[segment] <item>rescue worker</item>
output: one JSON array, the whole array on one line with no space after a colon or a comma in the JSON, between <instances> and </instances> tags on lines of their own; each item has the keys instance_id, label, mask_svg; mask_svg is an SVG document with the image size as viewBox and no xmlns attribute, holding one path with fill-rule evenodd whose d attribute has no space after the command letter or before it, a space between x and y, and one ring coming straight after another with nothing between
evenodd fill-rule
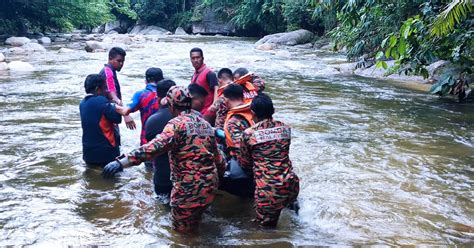
<instances>
[{"instance_id":1,"label":"rescue worker","mask_svg":"<svg viewBox=\"0 0 474 248\"><path fill-rule=\"evenodd\" d=\"M162 69L153 67L146 70L145 75L146 81L146 85L145 89L139 91L134 94L128 106L131 110L132 113L140 110L141 121L142 125L140 137L140 146L148 142L145 136L145 124L148 118L157 111L158 111L159 105L156 95L157 87L157 82L163 80L163 74Z\"/></svg>"},{"instance_id":2,"label":"rescue worker","mask_svg":"<svg viewBox=\"0 0 474 248\"><path fill-rule=\"evenodd\" d=\"M122 169L135 165L167 152L169 155L173 187L171 195L171 216L173 229L182 232L194 231L198 227L203 211L213 202L218 184L219 174L223 174L225 163L218 151L213 129L209 123L202 118L200 113L191 109L191 98L187 88L174 86L168 92L166 97L171 113L175 118L171 119L165 127L162 133L158 135L155 139L108 164L104 169L102 173L104 177L111 177Z\"/></svg>"},{"instance_id":3,"label":"rescue worker","mask_svg":"<svg viewBox=\"0 0 474 248\"><path fill-rule=\"evenodd\" d=\"M214 123L215 113L207 111L214 101L218 86L218 82L216 74L209 68L204 64L204 58L202 49L198 48L193 48L190 52L190 57L192 65L195 69L195 71L191 81L192 84L197 84L205 89L208 93L208 94L205 100L204 107L201 112L206 120L207 120L212 124Z\"/></svg>"},{"instance_id":4,"label":"rescue worker","mask_svg":"<svg viewBox=\"0 0 474 248\"><path fill-rule=\"evenodd\" d=\"M122 109L114 103L110 102L106 96L106 87L104 78L98 74L92 74L87 76L84 85L85 90L87 94L80 104L80 110L81 124L83 132L82 138L83 152L83 159L88 166L104 166L115 159L120 153L120 137L117 124L121 123L121 116L119 113Z\"/></svg>"},{"instance_id":5,"label":"rescue worker","mask_svg":"<svg viewBox=\"0 0 474 248\"><path fill-rule=\"evenodd\" d=\"M299 191L299 179L293 171L292 163L289 157L289 152L291 140L291 131L290 127L283 123L273 119L274 109L271 98L262 93L257 96L253 99L250 107L255 120L256 124L246 130L242 137L240 152L241 152L240 161L241 168L253 169L256 188L254 197L256 210L256 220L261 226L276 227L282 208L292 206L297 212L297 206L296 202Z\"/></svg>"},{"instance_id":6,"label":"rescue worker","mask_svg":"<svg viewBox=\"0 0 474 248\"><path fill-rule=\"evenodd\" d=\"M209 109L209 112L215 113L216 117L215 118L215 125L214 123L215 128L223 128L225 119L228 109L226 100L223 96L223 92L226 87L233 82L233 75L232 71L228 68L222 68L218 73L219 87L217 91L217 98L214 102Z\"/></svg>"},{"instance_id":7,"label":"rescue worker","mask_svg":"<svg viewBox=\"0 0 474 248\"><path fill-rule=\"evenodd\" d=\"M105 78L106 82L106 90L108 98L113 102L120 106L124 105L123 104L122 99L121 88L120 84L118 80L116 72L121 70L125 61L126 51L119 47L114 47L109 50L108 59L108 63L104 65L103 69L98 73ZM135 129L136 125L132 117L126 115L124 118L127 128L131 129Z\"/></svg>"},{"instance_id":8,"label":"rescue worker","mask_svg":"<svg viewBox=\"0 0 474 248\"><path fill-rule=\"evenodd\" d=\"M247 69L243 68L238 68L234 73L233 78L233 83L241 85L244 89L244 99L245 103L250 103L254 97L264 90L265 86L265 82L261 78L257 76L252 73L249 73ZM214 103L210 109L210 111L216 113L215 124L215 128L222 128L225 120L225 116L227 116L228 106L226 106L227 103L225 98L222 98L223 93L224 89L230 84L223 84L219 88L217 94L217 99ZM225 73L221 74L225 76Z\"/></svg>"},{"instance_id":9,"label":"rescue worker","mask_svg":"<svg viewBox=\"0 0 474 248\"><path fill-rule=\"evenodd\" d=\"M226 146L225 153L226 154L227 168L221 184L221 189L230 193L238 196L251 198L255 190L254 180L250 169L246 172L242 169L238 162L241 155L240 150L242 134L248 128L254 124L253 117L250 108L250 103L244 103L243 87L237 84L231 84L224 89L224 96L228 101L229 110L226 117L224 126Z\"/></svg>"},{"instance_id":10,"label":"rescue worker","mask_svg":"<svg viewBox=\"0 0 474 248\"><path fill-rule=\"evenodd\" d=\"M192 99L192 105L191 103L192 109L193 109L199 112L204 108L205 101L208 94L208 92L202 87L196 84L191 84L187 86Z\"/></svg>"},{"instance_id":11,"label":"rescue worker","mask_svg":"<svg viewBox=\"0 0 474 248\"><path fill-rule=\"evenodd\" d=\"M167 79L157 82L156 89L157 102L160 104L158 111L149 117L145 124L145 136L148 142L154 139L158 135L162 133L164 128L173 117L170 111L165 98L168 91L171 87L176 85L174 81ZM156 199L163 205L169 205L170 201L170 196L172 188L172 183L170 177L170 167L168 153L163 154L155 157L153 161L154 174L153 179L155 192L157 196Z\"/></svg>"}]
</instances>

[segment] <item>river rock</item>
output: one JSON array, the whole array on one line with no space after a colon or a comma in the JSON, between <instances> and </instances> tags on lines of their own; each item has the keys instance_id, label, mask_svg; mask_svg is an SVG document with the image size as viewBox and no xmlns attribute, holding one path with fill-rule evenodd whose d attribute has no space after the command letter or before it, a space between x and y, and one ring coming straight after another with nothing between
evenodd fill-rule
<instances>
[{"instance_id":1,"label":"river rock","mask_svg":"<svg viewBox=\"0 0 474 248\"><path fill-rule=\"evenodd\" d=\"M44 45L48 45L51 44L51 39L48 37L43 37L39 39L39 43Z\"/></svg>"},{"instance_id":2,"label":"river rock","mask_svg":"<svg viewBox=\"0 0 474 248\"><path fill-rule=\"evenodd\" d=\"M213 7L207 7L202 10L202 17L201 21L192 23L192 34L203 34L210 35L221 34L230 35L236 33L236 28L233 22L223 22L216 13L219 13Z\"/></svg>"},{"instance_id":3,"label":"river rock","mask_svg":"<svg viewBox=\"0 0 474 248\"><path fill-rule=\"evenodd\" d=\"M74 50L67 48L62 48L58 50L58 53L69 53L74 52Z\"/></svg>"},{"instance_id":4,"label":"river rock","mask_svg":"<svg viewBox=\"0 0 474 248\"><path fill-rule=\"evenodd\" d=\"M55 39L54 37L54 42L57 43L63 43L68 41L68 39L67 38L57 37Z\"/></svg>"},{"instance_id":5,"label":"river rock","mask_svg":"<svg viewBox=\"0 0 474 248\"><path fill-rule=\"evenodd\" d=\"M367 68L361 68L354 70L354 74L365 77L373 78L386 79L391 79L399 81L402 81L419 82L423 83L427 80L422 79L424 78L420 76L413 76L401 74L396 74L386 75L387 71L386 70L382 68L378 68L377 69L375 65L373 65ZM389 67L390 67L394 66L394 62L395 61L391 60L386 62L388 66Z\"/></svg>"},{"instance_id":6,"label":"river rock","mask_svg":"<svg viewBox=\"0 0 474 248\"><path fill-rule=\"evenodd\" d=\"M31 42L31 40L25 37L9 37L5 42L5 44L17 47L19 47Z\"/></svg>"},{"instance_id":7,"label":"river rock","mask_svg":"<svg viewBox=\"0 0 474 248\"><path fill-rule=\"evenodd\" d=\"M133 27L133 28L130 32L130 34L152 35L163 35L170 31L163 28L156 26L137 25Z\"/></svg>"},{"instance_id":8,"label":"river rock","mask_svg":"<svg viewBox=\"0 0 474 248\"><path fill-rule=\"evenodd\" d=\"M0 53L0 62L4 62L5 61L5 57L3 53Z\"/></svg>"},{"instance_id":9,"label":"river rock","mask_svg":"<svg viewBox=\"0 0 474 248\"><path fill-rule=\"evenodd\" d=\"M130 21L126 20L116 20L105 24L103 32L108 34L112 32L121 33L126 33L129 28L132 24Z\"/></svg>"},{"instance_id":10,"label":"river rock","mask_svg":"<svg viewBox=\"0 0 474 248\"><path fill-rule=\"evenodd\" d=\"M430 82L435 82L443 79L447 75L459 75L463 70L463 68L459 66L453 65L450 61L440 60L430 64L427 68L428 72L430 76L429 77Z\"/></svg>"},{"instance_id":11,"label":"river rock","mask_svg":"<svg viewBox=\"0 0 474 248\"><path fill-rule=\"evenodd\" d=\"M109 45L103 42L93 41L86 41L86 45L85 50L88 52L93 52L97 50L107 50L108 46Z\"/></svg>"},{"instance_id":12,"label":"river rock","mask_svg":"<svg viewBox=\"0 0 474 248\"><path fill-rule=\"evenodd\" d=\"M10 71L25 72L34 71L35 69L32 65L26 62L18 61L13 61L8 64L8 67Z\"/></svg>"},{"instance_id":13,"label":"river rock","mask_svg":"<svg viewBox=\"0 0 474 248\"><path fill-rule=\"evenodd\" d=\"M133 43L131 37L128 36L128 35L118 34L120 35L113 36L113 42L111 43L120 43L128 45Z\"/></svg>"},{"instance_id":14,"label":"river rock","mask_svg":"<svg viewBox=\"0 0 474 248\"><path fill-rule=\"evenodd\" d=\"M0 71L5 71L9 69L8 64L5 62L0 62Z\"/></svg>"},{"instance_id":15,"label":"river rock","mask_svg":"<svg viewBox=\"0 0 474 248\"><path fill-rule=\"evenodd\" d=\"M28 43L20 47L22 48L26 51L29 52L45 52L46 50L43 46L37 43Z\"/></svg>"},{"instance_id":16,"label":"river rock","mask_svg":"<svg viewBox=\"0 0 474 248\"><path fill-rule=\"evenodd\" d=\"M39 43L37 39L30 39L30 43Z\"/></svg>"},{"instance_id":17,"label":"river rock","mask_svg":"<svg viewBox=\"0 0 474 248\"><path fill-rule=\"evenodd\" d=\"M104 33L105 29L105 24L103 24L97 27L92 29L92 33L96 33L94 34L100 33Z\"/></svg>"},{"instance_id":18,"label":"river rock","mask_svg":"<svg viewBox=\"0 0 474 248\"><path fill-rule=\"evenodd\" d=\"M265 43L267 44L262 44L257 46L256 49L258 50L267 51L274 50L276 47L276 45L271 43Z\"/></svg>"},{"instance_id":19,"label":"river rock","mask_svg":"<svg viewBox=\"0 0 474 248\"><path fill-rule=\"evenodd\" d=\"M272 43L271 44L283 45L287 45L292 46L300 44L304 44L312 41L314 34L307 30L302 29L294 31L283 33L279 33L265 36L263 38L256 42L256 45Z\"/></svg>"},{"instance_id":20,"label":"river rock","mask_svg":"<svg viewBox=\"0 0 474 248\"><path fill-rule=\"evenodd\" d=\"M8 51L8 53L13 54L22 54L26 53L25 49L24 49L20 47L12 47L14 48L9 48Z\"/></svg>"},{"instance_id":21,"label":"river rock","mask_svg":"<svg viewBox=\"0 0 474 248\"><path fill-rule=\"evenodd\" d=\"M185 30L181 27L179 27L175 30L174 34L177 35L188 35Z\"/></svg>"},{"instance_id":22,"label":"river rock","mask_svg":"<svg viewBox=\"0 0 474 248\"><path fill-rule=\"evenodd\" d=\"M109 44L113 43L113 38L110 36L105 36L102 40L103 43L108 43Z\"/></svg>"}]
</instances>

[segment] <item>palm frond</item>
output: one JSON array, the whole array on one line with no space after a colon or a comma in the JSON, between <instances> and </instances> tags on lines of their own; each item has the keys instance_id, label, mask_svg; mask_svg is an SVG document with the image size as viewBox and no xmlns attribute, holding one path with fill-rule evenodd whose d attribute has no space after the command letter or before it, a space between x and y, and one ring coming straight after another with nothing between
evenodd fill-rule
<instances>
[{"instance_id":1,"label":"palm frond","mask_svg":"<svg viewBox=\"0 0 474 248\"><path fill-rule=\"evenodd\" d=\"M453 30L455 25L461 23L469 14L473 9L472 0L454 0L448 4L444 10L438 15L433 23L431 31L431 35L440 37L448 34Z\"/></svg>"}]
</instances>

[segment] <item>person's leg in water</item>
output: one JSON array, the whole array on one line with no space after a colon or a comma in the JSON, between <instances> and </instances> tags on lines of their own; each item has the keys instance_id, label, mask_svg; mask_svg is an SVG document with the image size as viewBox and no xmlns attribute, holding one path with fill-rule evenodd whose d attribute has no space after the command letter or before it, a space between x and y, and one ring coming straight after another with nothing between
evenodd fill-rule
<instances>
[{"instance_id":1,"label":"person's leg in water","mask_svg":"<svg viewBox=\"0 0 474 248\"><path fill-rule=\"evenodd\" d=\"M207 209L208 205L203 207L189 208L171 207L171 217L173 230L183 233L190 233L198 231L199 224L201 221L203 212Z\"/></svg>"},{"instance_id":2,"label":"person's leg in water","mask_svg":"<svg viewBox=\"0 0 474 248\"><path fill-rule=\"evenodd\" d=\"M170 201L170 196L172 188L172 183L170 179L170 170L169 165L166 161L166 163L155 163L154 166L155 167L153 176L154 186L155 192L157 196L156 199L163 205L169 205Z\"/></svg>"}]
</instances>

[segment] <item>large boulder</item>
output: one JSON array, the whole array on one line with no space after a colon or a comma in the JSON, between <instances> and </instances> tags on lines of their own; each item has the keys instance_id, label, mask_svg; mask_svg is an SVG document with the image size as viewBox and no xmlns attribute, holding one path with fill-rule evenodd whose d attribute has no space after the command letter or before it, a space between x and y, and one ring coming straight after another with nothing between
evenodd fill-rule
<instances>
[{"instance_id":1,"label":"large boulder","mask_svg":"<svg viewBox=\"0 0 474 248\"><path fill-rule=\"evenodd\" d=\"M3 53L0 53L0 62L4 62L5 61L5 57Z\"/></svg>"},{"instance_id":2,"label":"large boulder","mask_svg":"<svg viewBox=\"0 0 474 248\"><path fill-rule=\"evenodd\" d=\"M216 15L217 11L211 7L209 7L204 9L202 13L202 20L198 22L194 22L192 25L192 33L197 34L214 35L216 34L231 35L236 33L236 29L235 25L231 22L224 22Z\"/></svg>"},{"instance_id":3,"label":"large boulder","mask_svg":"<svg viewBox=\"0 0 474 248\"><path fill-rule=\"evenodd\" d=\"M132 24L128 21L124 20L115 20L117 21L110 22L105 24L103 33L108 33L112 31L114 31L118 33L126 33L128 29Z\"/></svg>"},{"instance_id":4,"label":"large boulder","mask_svg":"<svg viewBox=\"0 0 474 248\"><path fill-rule=\"evenodd\" d=\"M174 34L177 35L188 35L185 30L181 27L179 27L175 30Z\"/></svg>"},{"instance_id":5,"label":"large boulder","mask_svg":"<svg viewBox=\"0 0 474 248\"><path fill-rule=\"evenodd\" d=\"M426 80L422 79L424 78L420 76L413 76L401 74L396 74L387 75L387 71L386 70L382 68L378 68L377 69L375 65L373 65L367 68L361 68L354 70L354 74L365 77L371 78L386 79L390 79L398 81L411 82L420 82L424 83ZM395 61L391 60L390 61L386 61L388 67L390 67L394 66L394 62Z\"/></svg>"},{"instance_id":6,"label":"large boulder","mask_svg":"<svg viewBox=\"0 0 474 248\"><path fill-rule=\"evenodd\" d=\"M51 44L51 39L48 37L43 37L39 39L39 43L44 45L48 45Z\"/></svg>"},{"instance_id":7,"label":"large boulder","mask_svg":"<svg viewBox=\"0 0 474 248\"><path fill-rule=\"evenodd\" d=\"M103 24L97 27L92 29L92 33L104 33L105 29L105 24Z\"/></svg>"},{"instance_id":8,"label":"large boulder","mask_svg":"<svg viewBox=\"0 0 474 248\"><path fill-rule=\"evenodd\" d=\"M113 47L119 47L125 50L128 50L128 46L126 44L120 43L107 43L95 41L86 41L86 45L85 50L88 52L93 52L106 51L112 48Z\"/></svg>"},{"instance_id":9,"label":"large boulder","mask_svg":"<svg viewBox=\"0 0 474 248\"><path fill-rule=\"evenodd\" d=\"M5 71L9 69L8 64L5 62L0 62L0 71Z\"/></svg>"},{"instance_id":10,"label":"large boulder","mask_svg":"<svg viewBox=\"0 0 474 248\"><path fill-rule=\"evenodd\" d=\"M136 25L131 29L130 34L151 35L164 35L169 31L163 28L156 26Z\"/></svg>"},{"instance_id":11,"label":"large boulder","mask_svg":"<svg viewBox=\"0 0 474 248\"><path fill-rule=\"evenodd\" d=\"M31 40L25 37L9 37L5 42L5 44L17 47L22 46L26 44L31 42Z\"/></svg>"},{"instance_id":12,"label":"large boulder","mask_svg":"<svg viewBox=\"0 0 474 248\"><path fill-rule=\"evenodd\" d=\"M427 69L430 76L429 79L430 82L435 82L441 80L447 76L445 75L458 75L462 73L463 69L461 66L457 65L454 64L449 61L441 60L438 61L433 63L428 66Z\"/></svg>"},{"instance_id":13,"label":"large boulder","mask_svg":"<svg viewBox=\"0 0 474 248\"><path fill-rule=\"evenodd\" d=\"M22 54L26 53L25 49L24 49L20 47L11 47L13 48L9 48L8 51L9 54Z\"/></svg>"},{"instance_id":14,"label":"large boulder","mask_svg":"<svg viewBox=\"0 0 474 248\"><path fill-rule=\"evenodd\" d=\"M8 66L9 70L15 72L27 72L34 71L35 69L32 65L26 62L18 61L13 61L8 64Z\"/></svg>"},{"instance_id":15,"label":"large boulder","mask_svg":"<svg viewBox=\"0 0 474 248\"><path fill-rule=\"evenodd\" d=\"M254 44L258 45L265 44L270 43L278 45L284 45L293 46L306 43L311 42L314 37L314 34L307 30L302 29L298 30L284 33L279 33L265 36Z\"/></svg>"},{"instance_id":16,"label":"large boulder","mask_svg":"<svg viewBox=\"0 0 474 248\"><path fill-rule=\"evenodd\" d=\"M28 43L20 47L22 48L26 51L29 52L45 52L46 50L43 46L37 43Z\"/></svg>"}]
</instances>

